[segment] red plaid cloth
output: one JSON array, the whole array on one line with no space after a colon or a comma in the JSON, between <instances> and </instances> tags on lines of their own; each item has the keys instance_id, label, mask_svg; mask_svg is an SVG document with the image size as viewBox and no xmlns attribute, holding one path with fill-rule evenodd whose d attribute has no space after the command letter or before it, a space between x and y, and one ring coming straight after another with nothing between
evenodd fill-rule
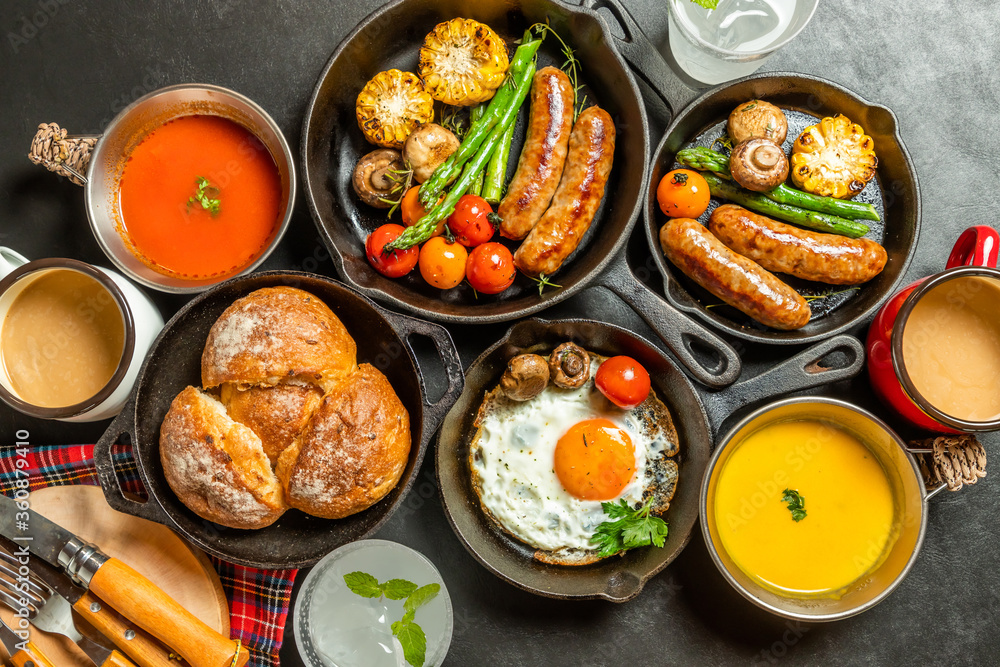
<instances>
[{"instance_id":1,"label":"red plaid cloth","mask_svg":"<svg viewBox=\"0 0 1000 667\"><path fill-rule=\"evenodd\" d=\"M278 652L281 646L296 570L266 570L243 567L212 557L213 564L218 572L229 602L231 621L231 635L248 647L251 657L249 664L255 667L276 667L279 663ZM93 457L93 445L70 445L66 446L33 446L29 448L27 458L30 489L73 484L98 485ZM15 447L0 447L0 492L13 496L15 479L16 451ZM115 466L126 486L136 490L140 488L134 461L127 452L117 450L114 454Z\"/></svg>"}]
</instances>

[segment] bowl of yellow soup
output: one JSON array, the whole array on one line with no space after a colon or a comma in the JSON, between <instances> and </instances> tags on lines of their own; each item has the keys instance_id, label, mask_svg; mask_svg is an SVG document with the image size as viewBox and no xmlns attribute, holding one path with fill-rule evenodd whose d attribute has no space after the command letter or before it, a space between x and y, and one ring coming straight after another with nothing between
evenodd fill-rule
<instances>
[{"instance_id":1,"label":"bowl of yellow soup","mask_svg":"<svg viewBox=\"0 0 1000 667\"><path fill-rule=\"evenodd\" d=\"M877 417L844 401L818 397L798 397L775 402L747 416L722 439L709 464L701 489L701 524L710 553L725 578L747 599L778 616L805 621L833 621L865 611L884 599L906 576L922 544L926 522L924 508L927 495L917 464L897 435Z\"/></svg>"}]
</instances>

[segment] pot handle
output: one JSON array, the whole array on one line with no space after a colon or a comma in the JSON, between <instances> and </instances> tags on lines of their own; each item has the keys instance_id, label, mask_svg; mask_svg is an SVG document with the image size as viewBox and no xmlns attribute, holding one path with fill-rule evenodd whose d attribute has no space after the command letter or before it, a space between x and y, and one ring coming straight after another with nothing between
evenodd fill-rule
<instances>
[{"instance_id":1,"label":"pot handle","mask_svg":"<svg viewBox=\"0 0 1000 667\"><path fill-rule=\"evenodd\" d=\"M108 503L114 510L169 526L173 525L170 518L157 502L150 497L147 501L143 502L127 497L114 465L112 449L126 437L133 446L133 459L134 455L135 434L133 426L135 414L134 398L128 402L94 446L94 456L99 482ZM151 488L141 464L136 460L136 466L141 484L147 491Z\"/></svg>"},{"instance_id":2,"label":"pot handle","mask_svg":"<svg viewBox=\"0 0 1000 667\"><path fill-rule=\"evenodd\" d=\"M422 444L428 443L464 388L464 369L451 335L443 326L387 310L377 306L378 310L390 323L406 344L419 369L420 362L410 342L410 337L414 334L422 335L431 339L444 366L448 384L446 391L436 402L430 402L427 397L427 389L423 373L418 373L423 396Z\"/></svg>"},{"instance_id":3,"label":"pot handle","mask_svg":"<svg viewBox=\"0 0 1000 667\"><path fill-rule=\"evenodd\" d=\"M973 434L964 434L956 436L945 436L908 442L906 447L908 451L916 456L925 483L926 499L930 499L945 489L953 492L961 490L965 485L973 485L980 479L986 476L987 455L983 446Z\"/></svg>"},{"instance_id":4,"label":"pot handle","mask_svg":"<svg viewBox=\"0 0 1000 667\"><path fill-rule=\"evenodd\" d=\"M670 116L668 122L685 106L699 94L698 83L693 80L687 81L671 69L664 57L652 43L631 14L618 0L581 0L581 7L597 12L602 9L607 10L599 15L606 23L610 15L616 22L620 32L625 37L620 37L609 26L606 32L615 42L616 49L629 64L636 76L642 79L666 106Z\"/></svg>"},{"instance_id":5,"label":"pot handle","mask_svg":"<svg viewBox=\"0 0 1000 667\"><path fill-rule=\"evenodd\" d=\"M82 187L87 181L86 174L92 152L100 135L68 135L67 130L54 123L41 123L32 141L28 156L31 162L38 164Z\"/></svg>"},{"instance_id":6,"label":"pot handle","mask_svg":"<svg viewBox=\"0 0 1000 667\"><path fill-rule=\"evenodd\" d=\"M960 236L954 246L947 262L946 269L950 269L958 266L979 266L997 268L1000 254L1000 233L988 226L982 225L968 228Z\"/></svg>"},{"instance_id":7,"label":"pot handle","mask_svg":"<svg viewBox=\"0 0 1000 667\"><path fill-rule=\"evenodd\" d=\"M692 377L704 385L714 388L726 387L738 379L741 371L741 362L736 350L722 338L679 311L642 283L628 266L625 256L621 253L596 280L595 284L606 287L628 303L648 324L674 354ZM695 355L695 345L708 350L711 361L704 360Z\"/></svg>"}]
</instances>

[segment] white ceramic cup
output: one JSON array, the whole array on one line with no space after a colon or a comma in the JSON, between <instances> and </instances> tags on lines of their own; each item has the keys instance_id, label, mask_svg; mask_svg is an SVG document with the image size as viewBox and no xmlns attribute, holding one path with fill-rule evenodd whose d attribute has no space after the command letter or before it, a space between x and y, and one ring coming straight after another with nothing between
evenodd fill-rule
<instances>
[{"instance_id":1,"label":"white ceramic cup","mask_svg":"<svg viewBox=\"0 0 1000 667\"><path fill-rule=\"evenodd\" d=\"M54 270L74 270L94 278L104 287L121 313L125 336L122 356L112 378L97 394L78 404L62 407L41 407L27 402L20 398L13 388L4 363L0 363L0 399L20 412L35 417L70 422L85 422L102 420L115 416L122 408L136 381L142 363L155 338L164 325L162 317L154 304L146 295L119 273L72 259L64 258L53 258L31 261L9 248L0 247L0 332L9 309L16 298L26 287L45 274Z\"/></svg>"}]
</instances>

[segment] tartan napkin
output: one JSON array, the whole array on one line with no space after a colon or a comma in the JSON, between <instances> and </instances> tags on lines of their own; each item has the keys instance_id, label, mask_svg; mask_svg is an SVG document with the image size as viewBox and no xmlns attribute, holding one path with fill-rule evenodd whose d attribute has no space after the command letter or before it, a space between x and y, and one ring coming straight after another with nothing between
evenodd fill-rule
<instances>
[{"instance_id":1,"label":"tartan napkin","mask_svg":"<svg viewBox=\"0 0 1000 667\"><path fill-rule=\"evenodd\" d=\"M232 638L241 640L252 656L248 664L254 667L277 667L279 663L278 652L281 646L296 570L264 570L235 565L214 557L210 557L223 585L230 607ZM93 445L43 446L32 445L28 450L26 471L31 490L52 486L79 484L98 485L93 456ZM0 446L0 492L10 496L14 494L16 475L16 448ZM117 469L125 487L136 490L141 489L134 461L129 453L115 449L113 455Z\"/></svg>"}]
</instances>

